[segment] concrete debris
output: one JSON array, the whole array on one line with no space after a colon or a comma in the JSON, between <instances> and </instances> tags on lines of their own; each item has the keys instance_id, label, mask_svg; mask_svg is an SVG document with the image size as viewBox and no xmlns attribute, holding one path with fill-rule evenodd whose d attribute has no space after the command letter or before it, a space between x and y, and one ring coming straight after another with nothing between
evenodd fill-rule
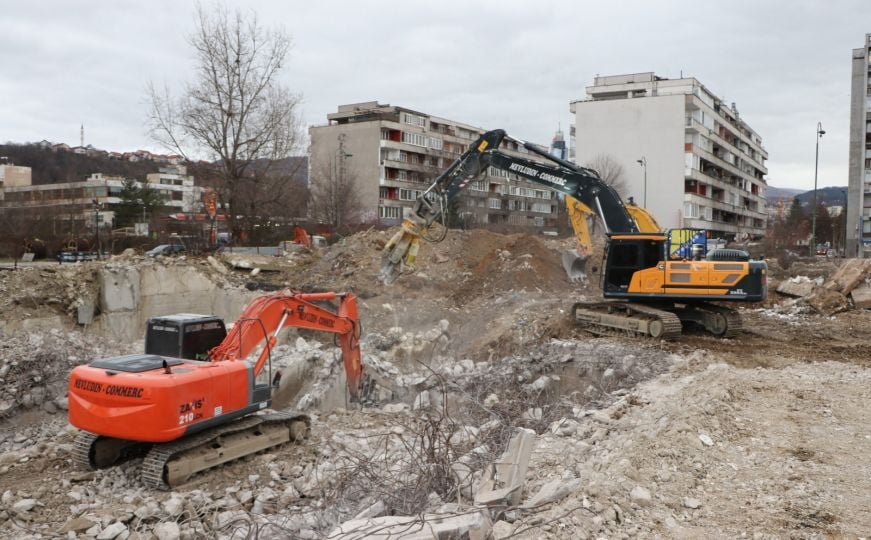
<instances>
[{"instance_id":1,"label":"concrete debris","mask_svg":"<svg viewBox=\"0 0 871 540\"><path fill-rule=\"evenodd\" d=\"M630 496L631 500L640 506L646 506L650 504L652 499L651 492L647 489L641 486L636 486L630 491Z\"/></svg>"},{"instance_id":2,"label":"concrete debris","mask_svg":"<svg viewBox=\"0 0 871 540\"><path fill-rule=\"evenodd\" d=\"M829 290L838 292L844 295L848 294L865 280L871 268L871 260L867 259L847 259L838 269L835 273L826 283L824 287Z\"/></svg>"},{"instance_id":3,"label":"concrete debris","mask_svg":"<svg viewBox=\"0 0 871 540\"><path fill-rule=\"evenodd\" d=\"M692 509L697 509L701 507L702 503L697 499L688 497L683 500L682 504L685 508Z\"/></svg>"},{"instance_id":4,"label":"concrete debris","mask_svg":"<svg viewBox=\"0 0 871 540\"><path fill-rule=\"evenodd\" d=\"M362 520L374 518L382 516L386 511L386 507L383 501L380 500L373 503L362 510L354 517L354 520Z\"/></svg>"},{"instance_id":5,"label":"concrete debris","mask_svg":"<svg viewBox=\"0 0 871 540\"><path fill-rule=\"evenodd\" d=\"M425 514L422 519L417 517L394 516L348 521L335 528L328 536L332 540L353 540L364 538L398 540L430 540L442 538L477 540L485 540L490 536L491 524L487 511L477 511L460 515L446 516L435 514Z\"/></svg>"},{"instance_id":6,"label":"concrete debris","mask_svg":"<svg viewBox=\"0 0 871 540\"><path fill-rule=\"evenodd\" d=\"M853 305L856 309L871 309L871 285L866 282L859 285L850 292L850 297L852 301Z\"/></svg>"},{"instance_id":7,"label":"concrete debris","mask_svg":"<svg viewBox=\"0 0 871 540\"><path fill-rule=\"evenodd\" d=\"M709 447L714 445L712 438L708 435L704 433L700 433L698 437L702 444Z\"/></svg>"},{"instance_id":8,"label":"concrete debris","mask_svg":"<svg viewBox=\"0 0 871 540\"><path fill-rule=\"evenodd\" d=\"M812 294L805 299L810 306L819 313L826 316L831 316L837 313L845 311L849 309L849 303L847 297L839 292L822 287L817 287Z\"/></svg>"},{"instance_id":9,"label":"concrete debris","mask_svg":"<svg viewBox=\"0 0 871 540\"><path fill-rule=\"evenodd\" d=\"M515 506L519 503L521 498L530 457L535 444L536 436L534 431L522 428L518 428L510 440L507 449L500 459L487 469L475 498L475 505L498 505Z\"/></svg>"},{"instance_id":10,"label":"concrete debris","mask_svg":"<svg viewBox=\"0 0 871 540\"><path fill-rule=\"evenodd\" d=\"M806 297L810 295L818 284L814 281L804 276L798 276L781 282L776 288L776 292L795 297Z\"/></svg>"},{"instance_id":11,"label":"concrete debris","mask_svg":"<svg viewBox=\"0 0 871 540\"><path fill-rule=\"evenodd\" d=\"M542 485L538 492L522 505L522 508L529 509L534 509L553 502L558 501L575 492L580 488L581 481L575 478L567 481L559 479L552 480Z\"/></svg>"},{"instance_id":12,"label":"concrete debris","mask_svg":"<svg viewBox=\"0 0 871 540\"><path fill-rule=\"evenodd\" d=\"M123 534L126 539L127 527L124 523L119 522L115 522L102 530L96 537L97 540L113 540Z\"/></svg>"}]
</instances>

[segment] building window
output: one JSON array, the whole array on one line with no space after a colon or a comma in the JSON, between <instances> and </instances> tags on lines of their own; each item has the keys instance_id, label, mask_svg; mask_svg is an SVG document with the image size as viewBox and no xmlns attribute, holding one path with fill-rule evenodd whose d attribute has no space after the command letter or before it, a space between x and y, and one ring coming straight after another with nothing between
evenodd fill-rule
<instances>
[{"instance_id":1,"label":"building window","mask_svg":"<svg viewBox=\"0 0 871 540\"><path fill-rule=\"evenodd\" d=\"M410 125L421 127L426 127L426 119L421 116L408 113L403 113L403 123Z\"/></svg>"},{"instance_id":2,"label":"building window","mask_svg":"<svg viewBox=\"0 0 871 540\"><path fill-rule=\"evenodd\" d=\"M684 206L684 213L686 218L694 218L694 219L699 217L699 205L692 203L686 202Z\"/></svg>"},{"instance_id":3,"label":"building window","mask_svg":"<svg viewBox=\"0 0 871 540\"><path fill-rule=\"evenodd\" d=\"M490 168L489 166L487 173L489 176L496 177L500 177L507 178L508 176L508 172L491 166Z\"/></svg>"},{"instance_id":4,"label":"building window","mask_svg":"<svg viewBox=\"0 0 871 540\"><path fill-rule=\"evenodd\" d=\"M183 198L183 192L179 191L173 191L172 194L172 200L177 201L181 201Z\"/></svg>"},{"instance_id":5,"label":"building window","mask_svg":"<svg viewBox=\"0 0 871 540\"><path fill-rule=\"evenodd\" d=\"M542 217L534 217L534 225L538 227L543 227L545 223L544 222L544 218Z\"/></svg>"},{"instance_id":6,"label":"building window","mask_svg":"<svg viewBox=\"0 0 871 540\"><path fill-rule=\"evenodd\" d=\"M538 213L551 213L551 205L544 203L532 203L532 211Z\"/></svg>"},{"instance_id":7,"label":"building window","mask_svg":"<svg viewBox=\"0 0 871 540\"><path fill-rule=\"evenodd\" d=\"M379 214L380 218L385 219L400 219L402 216L402 207L383 206L379 206Z\"/></svg>"},{"instance_id":8,"label":"building window","mask_svg":"<svg viewBox=\"0 0 871 540\"><path fill-rule=\"evenodd\" d=\"M426 147L427 137L421 134L402 132L402 142L408 144L417 146Z\"/></svg>"},{"instance_id":9,"label":"building window","mask_svg":"<svg viewBox=\"0 0 871 540\"><path fill-rule=\"evenodd\" d=\"M488 207L491 209L501 209L501 200L499 199L494 199L492 198L488 200Z\"/></svg>"},{"instance_id":10,"label":"building window","mask_svg":"<svg viewBox=\"0 0 871 540\"><path fill-rule=\"evenodd\" d=\"M487 183L483 181L476 181L471 184L471 189L477 191L486 191L488 190Z\"/></svg>"},{"instance_id":11,"label":"building window","mask_svg":"<svg viewBox=\"0 0 871 540\"><path fill-rule=\"evenodd\" d=\"M428 138L429 147L438 150L442 150L443 146L443 142L442 139L431 137Z\"/></svg>"},{"instance_id":12,"label":"building window","mask_svg":"<svg viewBox=\"0 0 871 540\"><path fill-rule=\"evenodd\" d=\"M415 201L418 197L420 193L418 190L412 190L408 189L400 188L399 193L399 199L405 201Z\"/></svg>"}]
</instances>

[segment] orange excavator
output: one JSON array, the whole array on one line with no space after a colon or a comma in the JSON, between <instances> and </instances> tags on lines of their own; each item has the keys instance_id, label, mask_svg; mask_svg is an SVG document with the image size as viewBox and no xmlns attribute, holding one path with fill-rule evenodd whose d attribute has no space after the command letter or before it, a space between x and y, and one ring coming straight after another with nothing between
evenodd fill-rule
<instances>
[{"instance_id":1,"label":"orange excavator","mask_svg":"<svg viewBox=\"0 0 871 540\"><path fill-rule=\"evenodd\" d=\"M74 457L80 464L91 469L111 466L121 459L144 454L143 479L147 486L165 489L184 483L192 474L279 444L306 437L311 420L306 415L281 412L254 414L271 406L273 389L278 386L279 372L273 373L271 355L280 331L286 327L304 328L337 334L352 402L360 400L363 386L363 366L359 347L360 333L356 297L350 293L303 293L285 290L256 298L245 309L228 333L222 320L213 316L182 314L153 318L147 324L145 353L97 360L73 369L69 384L69 422L82 431L74 444ZM319 304L338 300L336 312Z\"/></svg>"}]
</instances>

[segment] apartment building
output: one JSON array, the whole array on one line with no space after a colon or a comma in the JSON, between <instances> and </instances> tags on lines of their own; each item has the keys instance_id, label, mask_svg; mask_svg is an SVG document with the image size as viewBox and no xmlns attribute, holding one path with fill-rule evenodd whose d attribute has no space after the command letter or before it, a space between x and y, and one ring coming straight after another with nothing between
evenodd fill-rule
<instances>
[{"instance_id":1,"label":"apartment building","mask_svg":"<svg viewBox=\"0 0 871 540\"><path fill-rule=\"evenodd\" d=\"M633 74L595 77L592 85L586 88L586 99L571 102L570 110L575 116L570 154L578 164L590 163L599 156L607 156L623 166L626 193L621 194L650 209L661 225L668 228L686 227L709 230L712 236L730 239L758 238L764 235L766 224L765 193L768 155L759 136L739 114L733 102L730 106L695 78L667 79L649 72Z\"/></svg>"},{"instance_id":2,"label":"apartment building","mask_svg":"<svg viewBox=\"0 0 871 540\"><path fill-rule=\"evenodd\" d=\"M379 222L390 225L398 224L411 210L415 201L432 180L462 154L484 129L402 107L374 102L339 105L337 112L328 114L328 124L310 127L310 182L314 185L331 177L346 177L355 179L363 211L359 219L364 222ZM551 190L496 169L491 168L461 194L456 212L468 226L511 226L554 230L558 223L560 201ZM539 161L545 161L514 141L506 140L501 150L507 153Z\"/></svg>"},{"instance_id":3,"label":"apartment building","mask_svg":"<svg viewBox=\"0 0 871 540\"><path fill-rule=\"evenodd\" d=\"M49 184L33 185L29 182L13 186L3 186L0 190L0 208L33 209L35 214L53 220L57 225L58 231L78 231L92 227L95 221L109 226L114 220L114 206L121 202L120 195L126 178L93 173L83 181ZM186 175L184 166L174 166L149 175L146 184L161 193L165 197L164 209L170 212L202 212L204 188L194 185L194 177Z\"/></svg>"},{"instance_id":4,"label":"apartment building","mask_svg":"<svg viewBox=\"0 0 871 540\"><path fill-rule=\"evenodd\" d=\"M848 256L871 257L871 34L865 34L865 46L852 50L852 67L849 151L848 191L846 237L846 252Z\"/></svg>"}]
</instances>

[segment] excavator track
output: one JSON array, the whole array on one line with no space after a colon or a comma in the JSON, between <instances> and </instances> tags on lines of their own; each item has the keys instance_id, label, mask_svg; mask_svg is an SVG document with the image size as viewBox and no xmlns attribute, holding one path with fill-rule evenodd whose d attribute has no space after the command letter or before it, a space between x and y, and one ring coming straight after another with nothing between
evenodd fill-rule
<instances>
[{"instance_id":1,"label":"excavator track","mask_svg":"<svg viewBox=\"0 0 871 540\"><path fill-rule=\"evenodd\" d=\"M77 436L73 446L72 455L74 462L82 468L93 470L109 467L117 463L143 454L149 443L144 443L102 436L82 430Z\"/></svg>"},{"instance_id":2,"label":"excavator track","mask_svg":"<svg viewBox=\"0 0 871 540\"><path fill-rule=\"evenodd\" d=\"M278 412L265 415L252 416L187 437L171 442L154 445L144 459L142 467L142 477L145 485L152 488L166 490L186 482L192 475L230 461L291 441L299 440L307 436L311 420L307 415Z\"/></svg>"},{"instance_id":3,"label":"excavator track","mask_svg":"<svg viewBox=\"0 0 871 540\"><path fill-rule=\"evenodd\" d=\"M738 311L734 309L708 303L701 303L674 310L682 321L692 322L697 324L716 337L729 338L733 337L742 331L743 327L742 319Z\"/></svg>"},{"instance_id":4,"label":"excavator track","mask_svg":"<svg viewBox=\"0 0 871 540\"><path fill-rule=\"evenodd\" d=\"M573 305L572 312L574 319L586 330L596 334L625 334L646 336L658 339L671 339L681 334L682 326L680 318L674 313L646 305L619 301L604 302L581 302Z\"/></svg>"}]
</instances>

